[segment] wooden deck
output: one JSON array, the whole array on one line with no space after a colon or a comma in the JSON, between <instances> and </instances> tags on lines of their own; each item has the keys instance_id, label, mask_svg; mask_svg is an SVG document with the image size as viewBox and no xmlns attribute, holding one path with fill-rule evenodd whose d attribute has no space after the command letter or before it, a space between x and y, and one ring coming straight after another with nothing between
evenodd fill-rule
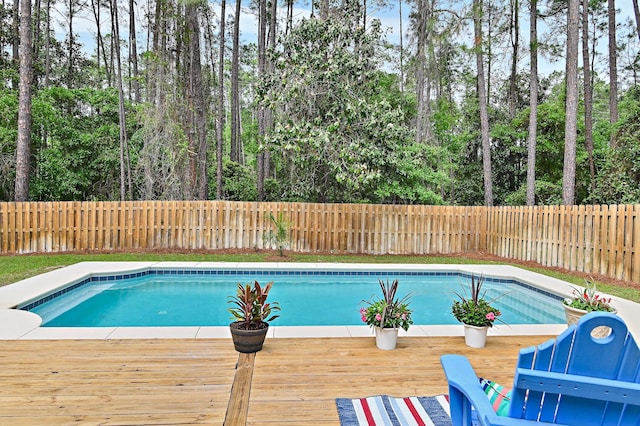
<instances>
[{"instance_id":1,"label":"wooden deck","mask_svg":"<svg viewBox=\"0 0 640 426\"><path fill-rule=\"evenodd\" d=\"M462 337L402 337L395 351L376 350L373 338L299 339L268 339L263 350L255 355L239 355L227 339L146 340L0 341L0 423L16 425L55 424L158 425L194 424L235 425L338 425L335 398L368 396L378 394L427 396L446 393L447 386L439 361L441 354L460 353L467 355L479 374L507 384L511 382L517 353L520 348L545 341L548 337L523 336L519 337L490 337L486 349L472 349L465 346Z\"/></svg>"}]
</instances>

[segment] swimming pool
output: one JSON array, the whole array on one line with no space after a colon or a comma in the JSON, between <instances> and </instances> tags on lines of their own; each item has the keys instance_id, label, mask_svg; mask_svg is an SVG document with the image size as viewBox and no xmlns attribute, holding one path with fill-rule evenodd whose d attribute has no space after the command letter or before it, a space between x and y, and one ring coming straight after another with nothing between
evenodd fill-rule
<instances>
[{"instance_id":1,"label":"swimming pool","mask_svg":"<svg viewBox=\"0 0 640 426\"><path fill-rule=\"evenodd\" d=\"M245 283L256 279L262 283L274 281L270 299L279 302L282 308L281 317L271 323L276 326L315 326L362 325L358 308L367 305L363 302L379 295L378 279L389 280L400 279L399 294L411 293L411 306L414 311L413 317L416 324L436 325L457 324L450 311L451 302L455 298L454 291L460 291L472 277L466 272L408 270L358 270L348 271L316 270L262 270L184 269L150 269L135 273L92 276L19 307L37 314L43 318L43 327L147 327L170 326L225 326L231 321L226 297L235 293L236 283ZM484 286L488 300L496 298L494 305L503 312L503 320L508 324L555 324L564 322L563 311L557 295L513 279L487 277Z\"/></svg>"}]
</instances>

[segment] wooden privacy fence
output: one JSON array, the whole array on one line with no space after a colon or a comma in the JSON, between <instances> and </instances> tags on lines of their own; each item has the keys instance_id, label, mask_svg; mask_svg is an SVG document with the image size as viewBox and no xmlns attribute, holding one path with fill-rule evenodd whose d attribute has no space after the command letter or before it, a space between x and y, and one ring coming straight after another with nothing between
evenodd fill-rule
<instances>
[{"instance_id":1,"label":"wooden privacy fence","mask_svg":"<svg viewBox=\"0 0 640 426\"><path fill-rule=\"evenodd\" d=\"M439 206L408 206L353 204L270 203L216 201L138 201L134 202L74 202L0 203L0 253L59 252L93 250L164 249L252 249L271 248L265 235L271 228L268 216L282 214L290 229L290 249L299 252L322 252L368 254L428 254L485 251L506 258L532 261L582 272L596 273L631 281L640 281L640 254L636 251L640 244L640 205L600 206L475 207Z\"/></svg>"}]
</instances>

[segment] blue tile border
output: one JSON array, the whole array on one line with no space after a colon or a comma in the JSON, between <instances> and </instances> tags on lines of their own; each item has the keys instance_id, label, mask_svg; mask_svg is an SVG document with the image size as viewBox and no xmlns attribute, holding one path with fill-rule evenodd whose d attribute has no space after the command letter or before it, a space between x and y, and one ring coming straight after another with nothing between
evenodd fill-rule
<instances>
[{"instance_id":1,"label":"blue tile border","mask_svg":"<svg viewBox=\"0 0 640 426\"><path fill-rule=\"evenodd\" d=\"M306 271L276 270L220 270L198 269L150 269L150 270L132 273L111 275L96 275L71 284L64 288L18 308L19 309L28 311L53 299L76 289L86 284L97 282L107 282L141 277L151 275L239 275L269 275L282 276L286 275L305 276L346 276L350 275L361 276L449 276L455 276L470 279L477 275L461 272L423 271L326 271L310 270ZM562 301L563 297L514 279L497 278L484 276L485 281L493 283L518 285L548 297Z\"/></svg>"}]
</instances>

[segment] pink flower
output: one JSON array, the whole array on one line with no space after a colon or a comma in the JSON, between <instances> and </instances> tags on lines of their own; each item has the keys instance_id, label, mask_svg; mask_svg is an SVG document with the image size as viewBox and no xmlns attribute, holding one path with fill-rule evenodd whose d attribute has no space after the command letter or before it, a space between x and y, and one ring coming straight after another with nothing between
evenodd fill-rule
<instances>
[{"instance_id":1,"label":"pink flower","mask_svg":"<svg viewBox=\"0 0 640 426\"><path fill-rule=\"evenodd\" d=\"M406 314L407 313L403 313L401 317L402 320L406 320L407 319Z\"/></svg>"},{"instance_id":2,"label":"pink flower","mask_svg":"<svg viewBox=\"0 0 640 426\"><path fill-rule=\"evenodd\" d=\"M375 318L377 321L381 321L382 319L382 318L381 314L377 313L379 314L376 314Z\"/></svg>"},{"instance_id":3,"label":"pink flower","mask_svg":"<svg viewBox=\"0 0 640 426\"><path fill-rule=\"evenodd\" d=\"M491 320L489 321L494 321L495 319L495 314L492 312L488 312L490 313L486 314L486 319Z\"/></svg>"}]
</instances>

